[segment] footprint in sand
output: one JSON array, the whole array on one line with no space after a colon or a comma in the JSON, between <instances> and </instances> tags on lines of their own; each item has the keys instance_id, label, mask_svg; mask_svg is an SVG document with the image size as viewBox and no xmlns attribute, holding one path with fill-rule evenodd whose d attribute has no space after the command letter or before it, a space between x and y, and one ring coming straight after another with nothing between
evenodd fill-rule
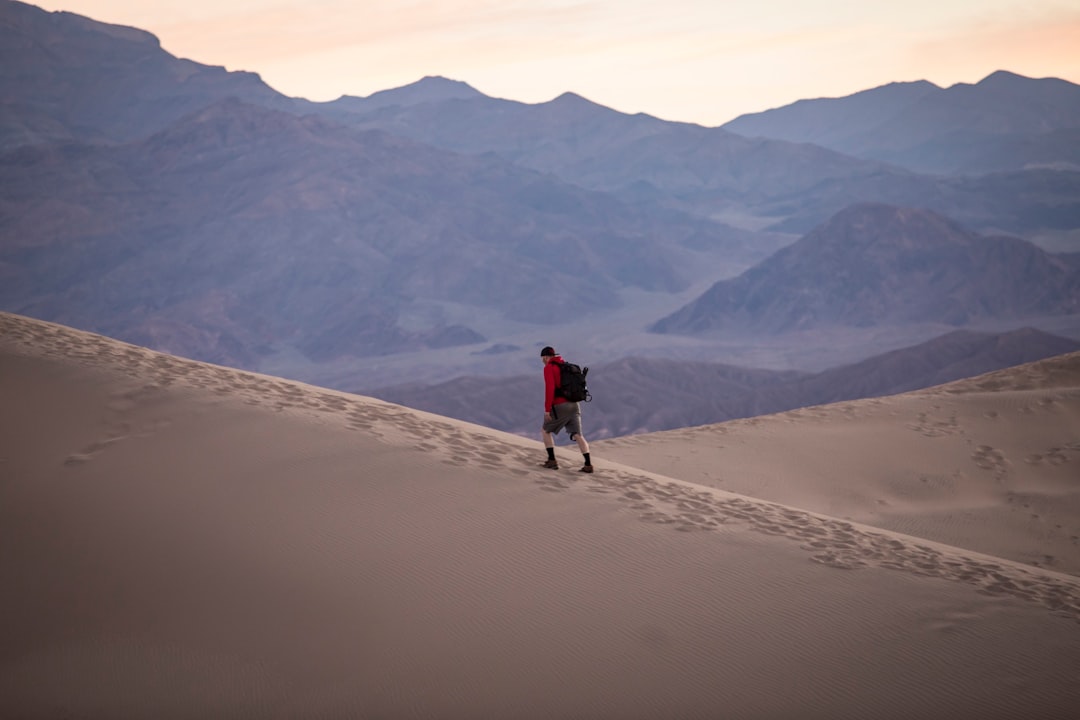
<instances>
[{"instance_id":1,"label":"footprint in sand","mask_svg":"<svg viewBox=\"0 0 1080 720\"><path fill-rule=\"evenodd\" d=\"M959 425L955 415L940 419L935 418L932 412L922 412L917 415L916 423L907 424L908 428L927 437L940 437L953 434L959 431ZM932 411L939 411L939 407L935 406Z\"/></svg>"},{"instance_id":2,"label":"footprint in sand","mask_svg":"<svg viewBox=\"0 0 1080 720\"><path fill-rule=\"evenodd\" d=\"M990 446L984 445L979 445L971 455L972 459L979 468L993 472L996 477L1001 478L1008 470L1008 462L1003 453L999 450Z\"/></svg>"},{"instance_id":3,"label":"footprint in sand","mask_svg":"<svg viewBox=\"0 0 1080 720\"><path fill-rule=\"evenodd\" d=\"M1040 465L1044 464L1055 465L1061 465L1069 462L1070 458L1066 453L1066 448L1058 447L1054 447L1040 454L1033 454L1026 457L1025 462L1032 465Z\"/></svg>"}]
</instances>

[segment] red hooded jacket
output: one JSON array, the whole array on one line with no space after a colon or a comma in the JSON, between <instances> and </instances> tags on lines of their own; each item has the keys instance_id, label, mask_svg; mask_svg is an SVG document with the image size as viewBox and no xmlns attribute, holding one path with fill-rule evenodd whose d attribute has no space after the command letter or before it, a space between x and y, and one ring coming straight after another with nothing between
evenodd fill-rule
<instances>
[{"instance_id":1,"label":"red hooded jacket","mask_svg":"<svg viewBox=\"0 0 1080 720\"><path fill-rule=\"evenodd\" d=\"M564 398L555 396L555 390L561 386L561 373L560 364L564 361L560 355L555 355L545 365L543 371L545 383L545 413L551 412L554 405L561 404L569 401Z\"/></svg>"}]
</instances>

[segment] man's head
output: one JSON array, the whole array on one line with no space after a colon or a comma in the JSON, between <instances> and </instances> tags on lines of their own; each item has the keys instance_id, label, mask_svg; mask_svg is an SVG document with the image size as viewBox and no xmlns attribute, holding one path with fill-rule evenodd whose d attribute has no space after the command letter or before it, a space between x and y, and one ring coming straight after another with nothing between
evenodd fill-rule
<instances>
[{"instance_id":1,"label":"man's head","mask_svg":"<svg viewBox=\"0 0 1080 720\"><path fill-rule=\"evenodd\" d=\"M540 353L542 360L545 364L551 360L556 354L555 350L550 346L545 346Z\"/></svg>"}]
</instances>

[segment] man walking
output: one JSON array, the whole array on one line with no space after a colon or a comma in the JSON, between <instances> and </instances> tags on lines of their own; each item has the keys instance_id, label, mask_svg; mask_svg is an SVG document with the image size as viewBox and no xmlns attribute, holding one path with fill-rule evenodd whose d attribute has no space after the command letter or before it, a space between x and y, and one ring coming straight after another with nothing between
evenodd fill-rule
<instances>
[{"instance_id":1,"label":"man walking","mask_svg":"<svg viewBox=\"0 0 1080 720\"><path fill-rule=\"evenodd\" d=\"M576 442L584 458L584 465L579 471L587 473L593 473L588 443L581 430L581 413L579 403L570 401L560 395L562 357L558 355L552 347L546 345L541 352L541 358L544 365L543 372L545 384L545 412L542 430L543 440L548 459L542 464L544 468L558 469L558 465L554 452L554 435L565 427L571 440Z\"/></svg>"}]
</instances>

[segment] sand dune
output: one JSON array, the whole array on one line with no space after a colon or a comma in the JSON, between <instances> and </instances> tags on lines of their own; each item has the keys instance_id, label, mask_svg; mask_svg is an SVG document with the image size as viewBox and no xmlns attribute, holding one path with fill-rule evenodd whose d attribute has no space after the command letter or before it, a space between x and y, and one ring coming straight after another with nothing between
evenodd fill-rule
<instances>
[{"instance_id":1,"label":"sand dune","mask_svg":"<svg viewBox=\"0 0 1080 720\"><path fill-rule=\"evenodd\" d=\"M0 717L758 718L1071 717L1080 703L1080 579L985 548L963 549L835 517L814 503L815 469L805 455L789 454L783 440L826 426L835 407L761 421L776 430L737 466L710 445L730 442L742 429L682 431L688 462L669 461L663 474L609 461L600 450L597 474L542 470L540 443L374 400L269 377L187 361L50 324L0 313ZM914 397L939 406L914 428L901 399L854 407L881 412L883 432L905 432L928 441L972 431L966 408L987 393L978 389L965 395L943 390ZM1074 396L1058 386L1037 390L1059 399L1041 405L1025 393L979 407L1005 425L1007 407L1036 420L1054 413L1075 431ZM709 467L725 484L759 471L808 488L780 503L707 487ZM1068 494L1057 463L1076 449L1046 436L1040 488ZM1013 445L980 439L985 472L996 478L995 449L1008 461ZM668 452L661 439L646 437L636 447L605 443L611 450ZM845 429L863 425L855 416L825 453L860 442ZM904 506L908 516L932 515L931 502L917 497ZM875 452L859 447L871 469Z\"/></svg>"},{"instance_id":2,"label":"sand dune","mask_svg":"<svg viewBox=\"0 0 1080 720\"><path fill-rule=\"evenodd\" d=\"M809 408L763 417L595 443L597 454L692 482L765 499L1075 575L1080 575L1080 353L1073 353L916 392Z\"/></svg>"}]
</instances>

